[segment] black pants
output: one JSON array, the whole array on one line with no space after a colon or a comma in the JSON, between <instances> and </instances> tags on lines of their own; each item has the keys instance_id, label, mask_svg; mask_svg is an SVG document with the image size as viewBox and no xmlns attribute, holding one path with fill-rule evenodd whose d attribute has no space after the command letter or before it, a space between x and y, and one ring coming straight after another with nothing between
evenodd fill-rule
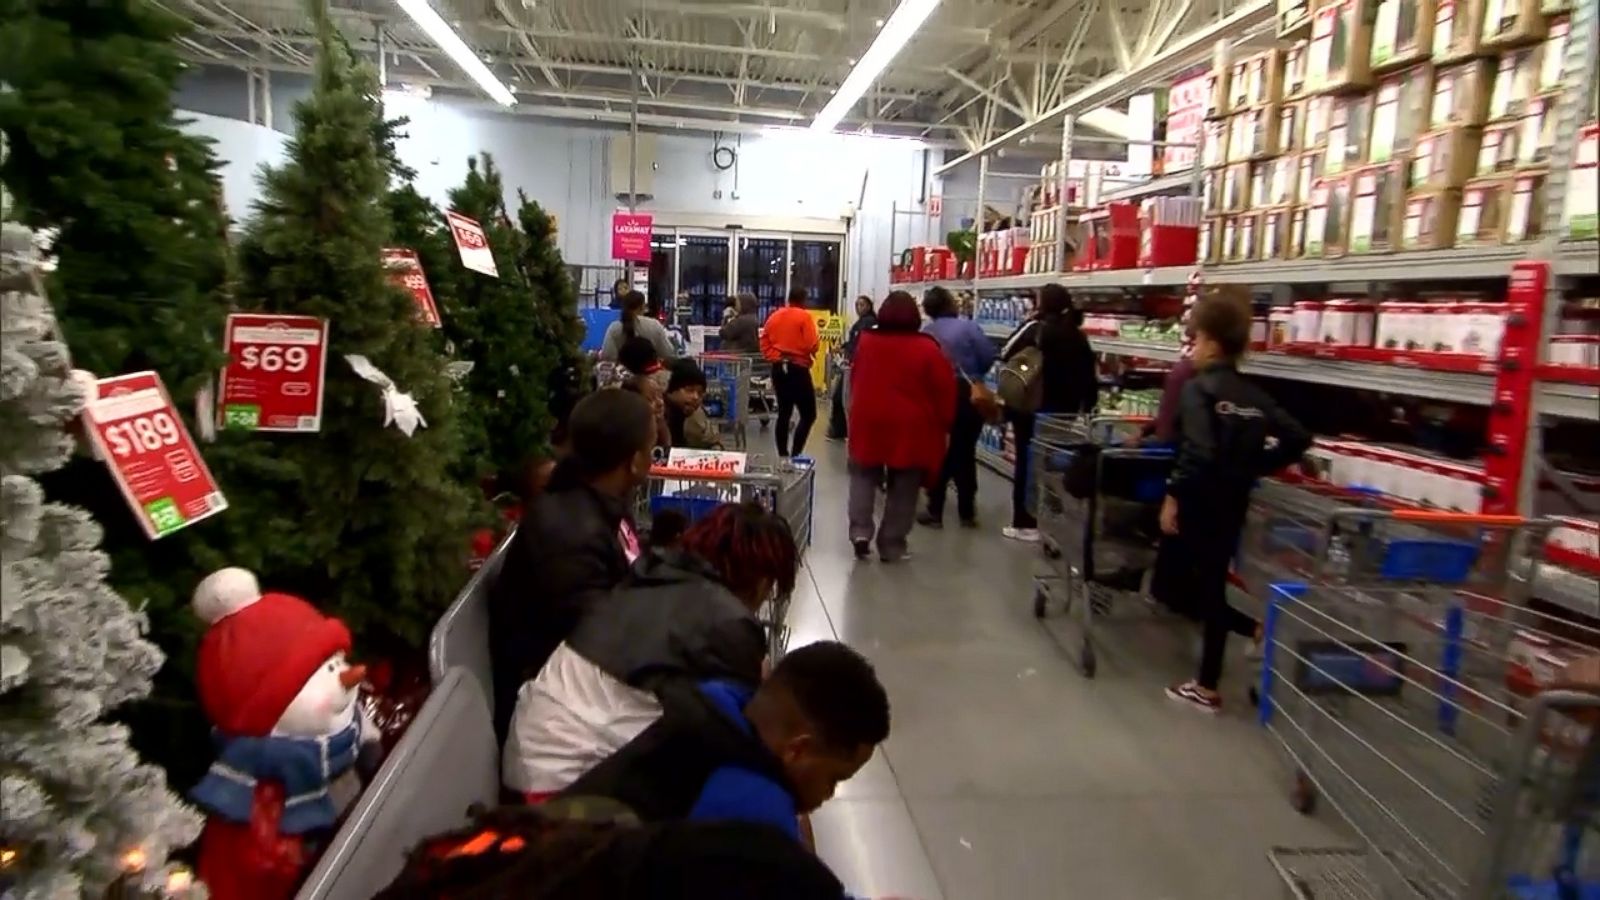
<instances>
[{"instance_id":1,"label":"black pants","mask_svg":"<svg viewBox=\"0 0 1600 900\"><path fill-rule=\"evenodd\" d=\"M831 399L830 420L827 436L832 439L841 440L847 438L847 411L844 404L844 379L849 376L845 374L836 378L834 388Z\"/></svg>"},{"instance_id":2,"label":"black pants","mask_svg":"<svg viewBox=\"0 0 1600 900\"><path fill-rule=\"evenodd\" d=\"M809 369L787 362L778 362L772 366L772 381L777 403L777 420L775 434L779 456L785 458L802 454L810 430L816 419L816 396ZM799 419L794 429L792 446L790 442L790 418L793 411L798 411Z\"/></svg>"},{"instance_id":3,"label":"black pants","mask_svg":"<svg viewBox=\"0 0 1600 900\"><path fill-rule=\"evenodd\" d=\"M958 383L958 407L942 469L935 486L929 490L928 513L934 520L942 517L948 488L953 481L956 489L958 512L961 521L975 521L977 484L976 463L976 445L980 435L982 420L971 402L969 384L963 380Z\"/></svg>"},{"instance_id":4,"label":"black pants","mask_svg":"<svg viewBox=\"0 0 1600 900\"><path fill-rule=\"evenodd\" d=\"M1037 529L1037 517L1030 507L1030 490L1033 473L1031 466L1032 441L1035 429L1035 417L1031 414L1007 412L1007 417L1011 425L1014 450L1012 486L1012 527L1020 529Z\"/></svg>"},{"instance_id":5,"label":"black pants","mask_svg":"<svg viewBox=\"0 0 1600 900\"><path fill-rule=\"evenodd\" d=\"M1228 605L1227 594L1230 567L1244 522L1242 503L1222 502L1207 510L1197 501L1188 501L1201 508L1186 513L1180 504L1179 534L1161 539L1151 591L1158 601L1202 623L1203 644L1197 683L1204 688L1215 691L1220 681L1229 634L1254 636L1258 622Z\"/></svg>"}]
</instances>

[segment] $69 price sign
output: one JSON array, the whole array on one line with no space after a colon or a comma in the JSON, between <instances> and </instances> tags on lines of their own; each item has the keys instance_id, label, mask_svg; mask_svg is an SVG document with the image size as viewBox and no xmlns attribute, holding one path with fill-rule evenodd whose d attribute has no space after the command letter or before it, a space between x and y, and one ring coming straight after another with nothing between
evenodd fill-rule
<instances>
[{"instance_id":1,"label":"$69 price sign","mask_svg":"<svg viewBox=\"0 0 1600 900\"><path fill-rule=\"evenodd\" d=\"M84 414L90 438L109 467L121 491L150 539L158 538L227 509L226 502L156 373L142 372L97 381L95 399L86 405Z\"/></svg>"},{"instance_id":2,"label":"$69 price sign","mask_svg":"<svg viewBox=\"0 0 1600 900\"><path fill-rule=\"evenodd\" d=\"M304 433L319 431L322 409L328 329L327 321L316 317L261 314L233 314L228 317L224 341L230 362L224 370L219 400L218 418L221 426L248 430Z\"/></svg>"}]
</instances>

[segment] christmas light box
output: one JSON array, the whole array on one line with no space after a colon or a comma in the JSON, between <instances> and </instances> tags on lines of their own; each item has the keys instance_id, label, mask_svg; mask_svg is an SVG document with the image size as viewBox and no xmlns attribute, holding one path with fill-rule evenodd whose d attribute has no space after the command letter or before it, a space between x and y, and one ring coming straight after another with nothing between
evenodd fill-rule
<instances>
[{"instance_id":1,"label":"christmas light box","mask_svg":"<svg viewBox=\"0 0 1600 900\"><path fill-rule=\"evenodd\" d=\"M1493 79L1492 64L1485 60L1475 60L1438 69L1436 74L1429 123L1430 130L1454 126L1481 126L1487 118L1489 94Z\"/></svg>"},{"instance_id":2,"label":"christmas light box","mask_svg":"<svg viewBox=\"0 0 1600 900\"><path fill-rule=\"evenodd\" d=\"M1461 204L1461 191L1445 190L1426 193L1414 193L1406 200L1401 245L1403 250L1421 250L1444 249L1454 246L1457 219Z\"/></svg>"},{"instance_id":3,"label":"christmas light box","mask_svg":"<svg viewBox=\"0 0 1600 900\"><path fill-rule=\"evenodd\" d=\"M1375 163L1387 162L1410 150L1418 135L1426 129L1432 93L1432 69L1424 64L1382 77L1376 92L1368 158Z\"/></svg>"},{"instance_id":4,"label":"christmas light box","mask_svg":"<svg viewBox=\"0 0 1600 900\"><path fill-rule=\"evenodd\" d=\"M1376 72L1399 67L1426 60L1431 52L1435 12L1434 0L1379 0L1373 32L1371 51L1371 65Z\"/></svg>"}]
</instances>

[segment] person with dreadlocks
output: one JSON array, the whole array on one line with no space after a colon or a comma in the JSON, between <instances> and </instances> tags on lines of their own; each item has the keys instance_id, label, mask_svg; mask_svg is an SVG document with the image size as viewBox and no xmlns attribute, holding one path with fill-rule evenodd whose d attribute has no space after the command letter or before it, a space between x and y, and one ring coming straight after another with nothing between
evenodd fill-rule
<instances>
[{"instance_id":1,"label":"person with dreadlocks","mask_svg":"<svg viewBox=\"0 0 1600 900\"><path fill-rule=\"evenodd\" d=\"M756 504L725 504L688 528L671 548L656 548L638 561L627 583L588 606L579 622L538 673L521 688L501 763L504 785L536 802L567 786L657 720L662 710L656 694L674 681L720 679L752 689L762 678L766 657L765 631L753 614L768 600L793 591L800 555L786 520Z\"/></svg>"}]
</instances>

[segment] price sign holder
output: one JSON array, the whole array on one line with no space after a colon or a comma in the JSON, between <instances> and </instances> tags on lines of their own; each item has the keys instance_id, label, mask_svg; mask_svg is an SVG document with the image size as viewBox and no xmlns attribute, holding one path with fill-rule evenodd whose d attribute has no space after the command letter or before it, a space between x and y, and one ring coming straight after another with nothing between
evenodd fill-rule
<instances>
[{"instance_id":1,"label":"price sign holder","mask_svg":"<svg viewBox=\"0 0 1600 900\"><path fill-rule=\"evenodd\" d=\"M224 348L231 358L224 370L218 404L218 420L223 427L274 432L311 433L319 431L324 391L328 328L326 320L307 316L235 313L227 317Z\"/></svg>"},{"instance_id":2,"label":"price sign holder","mask_svg":"<svg viewBox=\"0 0 1600 900\"><path fill-rule=\"evenodd\" d=\"M423 322L433 328L442 328L442 320L419 258L415 251L403 248L385 248L382 252L382 259L391 282L410 293L416 304L419 316Z\"/></svg>"},{"instance_id":3,"label":"price sign holder","mask_svg":"<svg viewBox=\"0 0 1600 900\"><path fill-rule=\"evenodd\" d=\"M669 452L665 467L677 474L684 474L692 472L703 473L714 476L735 476L745 474L747 469L747 454L743 452L681 448L672 448Z\"/></svg>"},{"instance_id":4,"label":"price sign holder","mask_svg":"<svg viewBox=\"0 0 1600 900\"><path fill-rule=\"evenodd\" d=\"M484 230L477 221L454 211L447 211L446 215L463 267L497 278L498 270Z\"/></svg>"},{"instance_id":5,"label":"price sign holder","mask_svg":"<svg viewBox=\"0 0 1600 900\"><path fill-rule=\"evenodd\" d=\"M97 398L87 404L84 411L85 429L100 458L106 462L123 495L149 538L158 539L225 510L228 505L156 372L148 371L97 380Z\"/></svg>"}]
</instances>

